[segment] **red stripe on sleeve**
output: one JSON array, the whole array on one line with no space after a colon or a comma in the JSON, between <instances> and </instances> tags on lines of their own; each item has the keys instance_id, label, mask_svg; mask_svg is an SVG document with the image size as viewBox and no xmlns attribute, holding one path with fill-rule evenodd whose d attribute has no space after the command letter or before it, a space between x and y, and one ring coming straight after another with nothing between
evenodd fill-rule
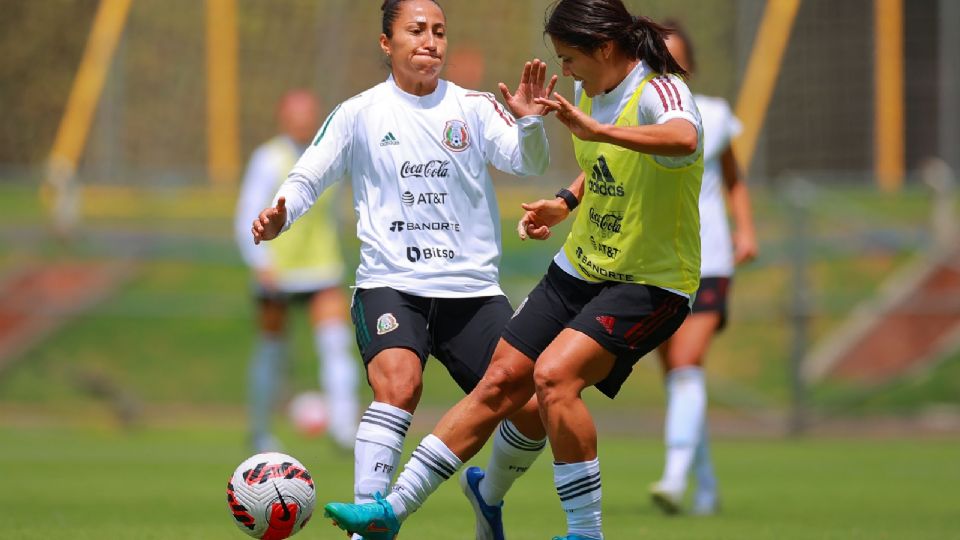
<instances>
[{"instance_id":1,"label":"red stripe on sleeve","mask_svg":"<svg viewBox=\"0 0 960 540\"><path fill-rule=\"evenodd\" d=\"M467 93L466 97L482 97L488 100L502 119L511 127L517 124L516 123L512 116L505 113L491 93Z\"/></svg>"},{"instance_id":2,"label":"red stripe on sleeve","mask_svg":"<svg viewBox=\"0 0 960 540\"><path fill-rule=\"evenodd\" d=\"M683 111L684 110L682 105L681 98L679 91L675 84L671 79L667 78L666 81L669 86L673 91L676 96L677 103L679 110Z\"/></svg>"},{"instance_id":3,"label":"red stripe on sleeve","mask_svg":"<svg viewBox=\"0 0 960 540\"><path fill-rule=\"evenodd\" d=\"M663 92L660 87L656 82L655 79L651 79L650 82L656 90L660 98L665 112L669 110L666 99Z\"/></svg>"},{"instance_id":4,"label":"red stripe on sleeve","mask_svg":"<svg viewBox=\"0 0 960 540\"><path fill-rule=\"evenodd\" d=\"M674 96L670 89L669 84L669 80L664 77L659 77L658 81L663 88L669 99L670 105L670 110L676 110L676 105L674 100Z\"/></svg>"}]
</instances>

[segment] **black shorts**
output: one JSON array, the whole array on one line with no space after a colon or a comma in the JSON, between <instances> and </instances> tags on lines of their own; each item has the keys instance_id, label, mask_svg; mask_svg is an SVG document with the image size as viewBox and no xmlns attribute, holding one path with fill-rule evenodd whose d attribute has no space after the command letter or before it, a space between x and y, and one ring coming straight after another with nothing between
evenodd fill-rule
<instances>
[{"instance_id":1,"label":"black shorts","mask_svg":"<svg viewBox=\"0 0 960 540\"><path fill-rule=\"evenodd\" d=\"M465 392L470 392L481 379L490 361L504 326L511 316L513 311L507 298L501 295L496 296L465 298L433 298L416 296L385 287L369 289L356 289L351 306L351 314L355 327L357 343L365 366L382 350L393 348L406 348L417 354L423 367L429 355L433 355L444 365L452 377Z\"/></svg>"},{"instance_id":2,"label":"black shorts","mask_svg":"<svg viewBox=\"0 0 960 540\"><path fill-rule=\"evenodd\" d=\"M253 289L254 300L258 303L272 302L287 305L300 305L307 304L317 294L332 288L340 288L339 284L332 287L298 292L290 292L275 290L269 290L259 284L254 284Z\"/></svg>"},{"instance_id":3,"label":"black shorts","mask_svg":"<svg viewBox=\"0 0 960 540\"><path fill-rule=\"evenodd\" d=\"M728 315L728 311L727 302L731 280L729 277L703 277L700 282L700 286L695 298L692 310L693 313L717 313L721 316L717 327L717 331L723 330L726 326Z\"/></svg>"},{"instance_id":4,"label":"black shorts","mask_svg":"<svg viewBox=\"0 0 960 540\"><path fill-rule=\"evenodd\" d=\"M570 275L552 263L544 277L524 301L503 332L505 340L525 355L535 360L564 328L576 329L597 341L602 347L616 356L615 364L608 376L595 386L611 399L615 396L639 359L671 336L681 324L689 312L689 300L684 296L653 286L614 282L590 283Z\"/></svg>"}]
</instances>

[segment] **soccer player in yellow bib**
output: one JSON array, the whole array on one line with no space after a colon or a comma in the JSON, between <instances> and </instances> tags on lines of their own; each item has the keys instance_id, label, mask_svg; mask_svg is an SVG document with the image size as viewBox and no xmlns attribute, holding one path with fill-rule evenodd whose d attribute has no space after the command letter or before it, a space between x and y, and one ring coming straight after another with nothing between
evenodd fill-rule
<instances>
[{"instance_id":1,"label":"soccer player in yellow bib","mask_svg":"<svg viewBox=\"0 0 960 540\"><path fill-rule=\"evenodd\" d=\"M561 0L553 5L545 25L566 74L576 80L577 107L560 95L536 100L554 111L573 134L576 154L584 174L554 199L527 205L523 233L541 236L579 204L583 206L563 247L541 281L523 302L506 327L482 381L447 413L422 444L432 447L430 467L410 459L383 504L353 505L330 503L324 509L337 520L376 523L395 534L403 520L423 504L428 495L482 447L501 419L510 415L536 394L554 458L555 485L567 518L567 534L558 540L602 540L600 471L595 424L580 395L590 385L613 398L639 359L671 336L688 314L690 302L699 284L700 260L698 201L703 164L700 116L681 76L686 73L666 50L666 29L648 19L631 16L620 0Z\"/></svg>"},{"instance_id":2,"label":"soccer player in yellow bib","mask_svg":"<svg viewBox=\"0 0 960 540\"><path fill-rule=\"evenodd\" d=\"M315 347L320 361L320 380L327 403L329 436L338 446L345 449L352 448L358 414L358 365L351 352L353 335L348 320L348 303L343 287L345 265L340 252L334 192L327 193L304 218L302 226L272 243L256 245L250 241L249 224L270 201L279 186L312 139L319 123L320 106L316 97L306 90L293 90L284 94L277 105L277 117L280 133L256 149L249 162L240 191L235 222L237 242L244 260L253 272L259 331L259 340L250 363L249 376L249 396L251 443L256 452L280 450L280 446L270 430L270 421L281 376L286 373L287 318L290 304L308 303Z\"/></svg>"}]
</instances>

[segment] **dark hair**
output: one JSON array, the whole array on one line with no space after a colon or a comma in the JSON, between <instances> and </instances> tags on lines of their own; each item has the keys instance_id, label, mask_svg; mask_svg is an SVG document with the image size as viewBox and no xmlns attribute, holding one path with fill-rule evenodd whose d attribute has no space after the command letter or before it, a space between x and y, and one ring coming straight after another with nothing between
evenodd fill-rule
<instances>
[{"instance_id":1,"label":"dark hair","mask_svg":"<svg viewBox=\"0 0 960 540\"><path fill-rule=\"evenodd\" d=\"M386 38L392 38L392 27L398 15L400 9L400 5L407 0L384 0L380 10L383 12L382 19L382 33L388 37ZM430 0L439 7L440 7L438 0Z\"/></svg>"},{"instance_id":2,"label":"dark hair","mask_svg":"<svg viewBox=\"0 0 960 540\"><path fill-rule=\"evenodd\" d=\"M678 19L668 19L663 22L664 26L668 28L670 36L677 38L683 43L686 54L688 67L687 71L692 75L696 70L696 62L693 43L683 24Z\"/></svg>"},{"instance_id":3,"label":"dark hair","mask_svg":"<svg viewBox=\"0 0 960 540\"><path fill-rule=\"evenodd\" d=\"M686 77L687 72L679 65L666 48L664 38L671 30L647 17L631 15L621 0L557 0L548 9L544 25L544 33L561 42L587 53L592 53L606 41L614 41L624 53L635 59L641 59L655 71L662 74L673 73Z\"/></svg>"}]
</instances>

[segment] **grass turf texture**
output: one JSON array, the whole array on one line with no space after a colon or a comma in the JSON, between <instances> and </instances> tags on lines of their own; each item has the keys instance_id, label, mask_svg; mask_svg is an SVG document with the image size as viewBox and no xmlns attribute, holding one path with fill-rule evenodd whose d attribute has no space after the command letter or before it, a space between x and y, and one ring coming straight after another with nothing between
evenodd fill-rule
<instances>
[{"instance_id":1,"label":"grass turf texture","mask_svg":"<svg viewBox=\"0 0 960 540\"><path fill-rule=\"evenodd\" d=\"M659 440L601 437L605 534L611 540L654 539L943 539L960 537L960 518L956 511L955 487L960 483L960 469L956 464L957 440L726 440L715 443L715 456L721 481L723 513L711 518L665 517L656 512L647 500L646 485L658 476L662 450ZM4 522L1 537L21 540L126 538L149 539L244 539L227 510L224 490L229 473L247 456L240 431L231 427L199 427L145 430L126 435L111 430L91 428L0 428L0 455L5 489L0 490L0 506ZM511 540L543 540L564 531L564 516L553 488L549 455L544 455L510 493L505 510L505 526ZM472 533L472 514L455 481L449 481L403 526L401 538L469 539ZM318 509L331 500L350 500L352 488L351 457L336 453L325 441L293 440L288 452L304 462L314 476L318 490ZM318 513L298 538L341 539L343 535ZM410 436L405 458L420 435ZM473 463L483 465L487 459L484 452Z\"/></svg>"}]
</instances>

